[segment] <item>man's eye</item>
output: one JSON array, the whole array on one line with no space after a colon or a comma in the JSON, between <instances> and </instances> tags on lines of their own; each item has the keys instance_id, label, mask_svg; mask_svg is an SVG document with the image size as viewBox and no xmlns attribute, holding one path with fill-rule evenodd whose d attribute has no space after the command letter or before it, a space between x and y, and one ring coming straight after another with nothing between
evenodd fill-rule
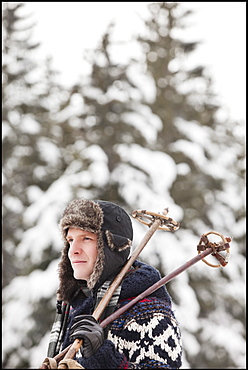
<instances>
[{"instance_id":1,"label":"man's eye","mask_svg":"<svg viewBox=\"0 0 248 370\"><path fill-rule=\"evenodd\" d=\"M67 239L68 243L72 243L73 241L73 239Z\"/></svg>"}]
</instances>

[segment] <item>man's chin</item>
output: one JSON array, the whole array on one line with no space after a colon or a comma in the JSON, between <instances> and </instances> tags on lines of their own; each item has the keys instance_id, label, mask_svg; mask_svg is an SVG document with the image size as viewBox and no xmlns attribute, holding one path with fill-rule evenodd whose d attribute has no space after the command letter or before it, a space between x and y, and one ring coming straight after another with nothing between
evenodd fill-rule
<instances>
[{"instance_id":1,"label":"man's chin","mask_svg":"<svg viewBox=\"0 0 248 370\"><path fill-rule=\"evenodd\" d=\"M78 274L74 272L74 274L73 275L76 280L83 280L87 281L89 279L87 278L86 277L81 275L82 274Z\"/></svg>"}]
</instances>

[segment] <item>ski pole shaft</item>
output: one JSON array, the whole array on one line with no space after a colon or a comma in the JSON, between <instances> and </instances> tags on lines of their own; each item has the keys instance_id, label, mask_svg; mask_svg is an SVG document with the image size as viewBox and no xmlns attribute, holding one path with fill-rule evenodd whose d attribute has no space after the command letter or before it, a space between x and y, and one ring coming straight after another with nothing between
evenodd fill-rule
<instances>
[{"instance_id":1,"label":"ski pole shaft","mask_svg":"<svg viewBox=\"0 0 248 370\"><path fill-rule=\"evenodd\" d=\"M114 320L135 304L149 295L155 291L163 285L167 283L184 271L213 252L213 251L210 247L203 252L199 254L176 269L154 284L143 292L128 303L117 310L112 314L102 321L100 325L104 328L105 327Z\"/></svg>"}]
</instances>

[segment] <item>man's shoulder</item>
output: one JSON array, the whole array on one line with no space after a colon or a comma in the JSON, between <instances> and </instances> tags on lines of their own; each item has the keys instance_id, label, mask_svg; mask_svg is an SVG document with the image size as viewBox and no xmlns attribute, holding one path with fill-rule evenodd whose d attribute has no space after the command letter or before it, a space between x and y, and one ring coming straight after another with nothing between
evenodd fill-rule
<instances>
[{"instance_id":1,"label":"man's shoulder","mask_svg":"<svg viewBox=\"0 0 248 370\"><path fill-rule=\"evenodd\" d=\"M154 284L158 282L161 278L161 274L157 269L152 266L140 261L136 260L133 265L132 268L123 281L122 286L121 299L124 299L137 296ZM170 297L165 287L163 286L157 290L153 294L153 296L159 298L163 298L170 302Z\"/></svg>"},{"instance_id":2,"label":"man's shoulder","mask_svg":"<svg viewBox=\"0 0 248 370\"><path fill-rule=\"evenodd\" d=\"M134 276L137 280L140 276L141 279L144 279L149 278L149 282L155 281L153 282L155 282L161 279L161 275L159 271L154 267L144 262L143 262L136 260L133 265L134 270L135 268L135 274Z\"/></svg>"}]
</instances>

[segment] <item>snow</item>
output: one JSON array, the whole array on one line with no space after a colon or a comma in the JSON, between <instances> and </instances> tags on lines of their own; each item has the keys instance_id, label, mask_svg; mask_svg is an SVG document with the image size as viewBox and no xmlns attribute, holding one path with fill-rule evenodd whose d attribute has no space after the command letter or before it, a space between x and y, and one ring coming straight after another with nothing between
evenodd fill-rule
<instances>
[{"instance_id":1,"label":"snow","mask_svg":"<svg viewBox=\"0 0 248 370\"><path fill-rule=\"evenodd\" d=\"M191 141L199 144L203 147L205 147L209 146L210 142L209 137L209 129L208 127L204 127L197 122L195 121L190 122L178 117L175 121L175 125L179 130L181 132Z\"/></svg>"},{"instance_id":2,"label":"snow","mask_svg":"<svg viewBox=\"0 0 248 370\"><path fill-rule=\"evenodd\" d=\"M40 152L40 156L46 163L51 165L54 166L57 164L60 157L60 150L57 145L51 142L46 138L42 138L37 141L37 146Z\"/></svg>"},{"instance_id":3,"label":"snow","mask_svg":"<svg viewBox=\"0 0 248 370\"><path fill-rule=\"evenodd\" d=\"M123 121L133 126L137 129L141 131L143 136L145 137L148 143L152 143L156 141L158 133L158 129L162 129L162 123L151 111L148 107L139 107L141 108L137 107L137 112L132 112L124 113L120 116L123 120Z\"/></svg>"},{"instance_id":4,"label":"snow","mask_svg":"<svg viewBox=\"0 0 248 370\"><path fill-rule=\"evenodd\" d=\"M244 187L240 195L241 196L237 196L237 188L235 183L230 183L230 182L224 184L224 192L218 194L218 199L222 201L224 203L232 207L232 209L238 210L238 209L242 207L244 201L246 196L246 188ZM237 226L236 221L234 227L236 227ZM242 224L244 220L241 220Z\"/></svg>"},{"instance_id":5,"label":"snow","mask_svg":"<svg viewBox=\"0 0 248 370\"><path fill-rule=\"evenodd\" d=\"M225 343L225 347L232 358L233 362L236 363L237 368L244 366L243 359L245 355L246 351L246 347L242 339L242 334L244 334L244 328L238 323L234 324L234 326L228 325L224 326L220 323L225 322L230 322L231 318L231 315L220 310L216 313L215 322L208 320L204 323L205 319L201 320L201 325L203 328L202 339L207 343L210 341L214 342L216 347L221 346ZM209 356L211 357L212 355L210 351Z\"/></svg>"},{"instance_id":6,"label":"snow","mask_svg":"<svg viewBox=\"0 0 248 370\"><path fill-rule=\"evenodd\" d=\"M39 133L41 128L39 123L34 119L33 119L31 115L23 115L25 116L22 119L21 131L22 129L23 133L32 134L37 134Z\"/></svg>"},{"instance_id":7,"label":"snow","mask_svg":"<svg viewBox=\"0 0 248 370\"><path fill-rule=\"evenodd\" d=\"M171 150L180 152L180 151L186 156L192 159L198 165L199 169L205 166L206 162L206 158L204 154L204 149L200 144L192 142L187 141L189 140L180 139L170 145Z\"/></svg>"},{"instance_id":8,"label":"snow","mask_svg":"<svg viewBox=\"0 0 248 370\"><path fill-rule=\"evenodd\" d=\"M184 176L190 173L191 170L189 165L186 163L182 162L178 164L177 165L177 171L178 175L180 175Z\"/></svg>"},{"instance_id":9,"label":"snow","mask_svg":"<svg viewBox=\"0 0 248 370\"><path fill-rule=\"evenodd\" d=\"M91 174L91 180L92 178L91 184L97 186L104 186L108 182L109 176L109 172L107 164L100 161L96 161L96 162L91 164L88 168Z\"/></svg>"},{"instance_id":10,"label":"snow","mask_svg":"<svg viewBox=\"0 0 248 370\"><path fill-rule=\"evenodd\" d=\"M50 333L47 333L42 339L39 344L38 346L32 348L32 350L29 354L30 362L33 366L34 367L29 367L35 369L39 368L45 359L46 358L47 348L49 341L50 337Z\"/></svg>"},{"instance_id":11,"label":"snow","mask_svg":"<svg viewBox=\"0 0 248 370\"><path fill-rule=\"evenodd\" d=\"M121 156L123 161L129 162L142 171L147 172L151 174L151 181L153 181L153 185L158 193L168 191L176 177L177 172L175 163L171 157L165 153L158 152L147 149L135 144L128 146L124 144L118 146L118 151Z\"/></svg>"},{"instance_id":12,"label":"snow","mask_svg":"<svg viewBox=\"0 0 248 370\"><path fill-rule=\"evenodd\" d=\"M151 104L154 100L156 95L156 87L154 81L151 76L144 75L143 71L139 70L136 66L130 66L130 67L127 74L132 82L138 87L139 87L139 91L141 92L143 97L146 102L150 102Z\"/></svg>"},{"instance_id":13,"label":"snow","mask_svg":"<svg viewBox=\"0 0 248 370\"><path fill-rule=\"evenodd\" d=\"M195 337L190 334L192 333L188 333L187 330L183 333L182 345L183 344L183 349L187 349L187 352L192 356L197 356L200 350L200 346L198 342L195 338ZM182 362L185 363L185 360Z\"/></svg>"},{"instance_id":14,"label":"snow","mask_svg":"<svg viewBox=\"0 0 248 370\"><path fill-rule=\"evenodd\" d=\"M30 317L35 303L39 302L41 298L48 298L55 295L57 287L57 281L55 279L58 261L54 259L49 265L46 271L40 270L35 270L27 276L19 276L13 279L10 285L9 285L4 289L3 296L4 301L9 303L3 309L3 314L5 318L3 322L3 351L6 351L12 348L19 348L22 341L24 327L26 333L34 327L35 323ZM26 287L26 292L23 288Z\"/></svg>"},{"instance_id":15,"label":"snow","mask_svg":"<svg viewBox=\"0 0 248 370\"><path fill-rule=\"evenodd\" d=\"M17 197L11 196L7 196L5 199L5 205L8 210L12 212L14 212L21 213L23 210L23 205L21 201Z\"/></svg>"},{"instance_id":16,"label":"snow","mask_svg":"<svg viewBox=\"0 0 248 370\"><path fill-rule=\"evenodd\" d=\"M9 123L3 120L2 123L2 140L3 140L7 137L11 135L12 131L10 126L7 124Z\"/></svg>"},{"instance_id":17,"label":"snow","mask_svg":"<svg viewBox=\"0 0 248 370\"><path fill-rule=\"evenodd\" d=\"M28 199L30 203L31 204L38 200L44 193L43 192L39 187L35 185L32 185L28 187L27 192Z\"/></svg>"}]
</instances>

